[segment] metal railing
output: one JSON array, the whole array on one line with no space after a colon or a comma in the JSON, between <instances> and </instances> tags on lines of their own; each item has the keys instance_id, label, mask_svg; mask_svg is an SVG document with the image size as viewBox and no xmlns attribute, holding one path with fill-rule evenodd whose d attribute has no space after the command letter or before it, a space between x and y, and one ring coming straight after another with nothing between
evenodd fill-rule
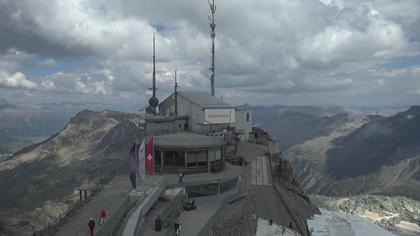
<instances>
[{"instance_id":1,"label":"metal railing","mask_svg":"<svg viewBox=\"0 0 420 236\"><path fill-rule=\"evenodd\" d=\"M87 199L84 200L80 199L79 194L77 193L73 195L65 202L70 205L64 212L60 213L58 217L55 218L48 222L48 223L43 229L33 232L32 236L51 236L58 232L61 226L68 222L70 218L76 214L78 210L93 198L97 194L103 189L104 185L112 179L115 175L115 170L111 170L107 175L102 178L98 179L93 183L89 184Z\"/></svg>"},{"instance_id":2,"label":"metal railing","mask_svg":"<svg viewBox=\"0 0 420 236\"><path fill-rule=\"evenodd\" d=\"M104 222L104 223L98 230L95 234L95 235L102 236L113 235L111 236L119 235L120 228L119 226L123 224L123 223L129 216L129 214L130 210L134 208L136 204L136 202L132 202L129 197L127 197L117 210L112 214L108 217L108 220Z\"/></svg>"}]
</instances>

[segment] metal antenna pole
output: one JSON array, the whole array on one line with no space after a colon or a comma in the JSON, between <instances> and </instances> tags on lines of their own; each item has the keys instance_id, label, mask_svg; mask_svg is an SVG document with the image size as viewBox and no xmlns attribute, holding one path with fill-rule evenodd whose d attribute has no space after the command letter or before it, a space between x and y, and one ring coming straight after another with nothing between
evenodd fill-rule
<instances>
[{"instance_id":1,"label":"metal antenna pole","mask_svg":"<svg viewBox=\"0 0 420 236\"><path fill-rule=\"evenodd\" d=\"M151 96L156 97L156 84L155 86L156 81L154 80L156 80L155 75L155 31L153 34L153 85L152 87L153 91L153 95Z\"/></svg>"},{"instance_id":2,"label":"metal antenna pole","mask_svg":"<svg viewBox=\"0 0 420 236\"><path fill-rule=\"evenodd\" d=\"M149 104L150 106L146 109L148 109L148 113L151 114L155 115L157 114L156 109L159 103L159 101L156 96L156 79L155 60L155 32L153 32L153 66L152 85L152 96L149 100Z\"/></svg>"},{"instance_id":3,"label":"metal antenna pole","mask_svg":"<svg viewBox=\"0 0 420 236\"><path fill-rule=\"evenodd\" d=\"M175 105L175 114L177 117L178 113L178 105L177 101L178 99L177 88L179 87L177 81L177 70L175 70L175 84L174 89Z\"/></svg>"},{"instance_id":4,"label":"metal antenna pole","mask_svg":"<svg viewBox=\"0 0 420 236\"><path fill-rule=\"evenodd\" d=\"M211 36L211 62L210 73L211 91L211 95L214 96L215 96L215 35L216 37L215 30L216 26L215 21L215 16L216 6L214 2L214 0L212 0L212 3L210 3L210 0L208 0L209 5L210 9L211 17L209 17L210 22L210 26L211 32L210 30Z\"/></svg>"}]
</instances>

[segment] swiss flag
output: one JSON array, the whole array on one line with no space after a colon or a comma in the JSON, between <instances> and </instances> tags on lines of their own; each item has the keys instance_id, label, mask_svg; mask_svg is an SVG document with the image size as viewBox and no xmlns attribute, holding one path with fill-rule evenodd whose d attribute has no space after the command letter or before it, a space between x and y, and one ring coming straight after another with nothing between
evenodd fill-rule
<instances>
[{"instance_id":1,"label":"swiss flag","mask_svg":"<svg viewBox=\"0 0 420 236\"><path fill-rule=\"evenodd\" d=\"M148 142L147 141L146 150L146 164L145 162L146 168L146 173L150 175L154 175L154 139L152 136Z\"/></svg>"}]
</instances>

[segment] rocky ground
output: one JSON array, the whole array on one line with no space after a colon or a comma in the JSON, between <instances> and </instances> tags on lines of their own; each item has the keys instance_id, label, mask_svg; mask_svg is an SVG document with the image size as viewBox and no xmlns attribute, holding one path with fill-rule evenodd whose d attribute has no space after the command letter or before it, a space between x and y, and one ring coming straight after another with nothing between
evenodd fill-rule
<instances>
[{"instance_id":1,"label":"rocky ground","mask_svg":"<svg viewBox=\"0 0 420 236\"><path fill-rule=\"evenodd\" d=\"M353 117L327 135L322 135L295 146L285 151L285 156L291 161L297 177L307 193L334 196L340 196L363 195L368 194L394 196L403 196L413 199L420 200L420 183L418 178L420 171L420 136L418 131L420 126L420 107L414 106L408 110L389 117L372 116L366 117Z\"/></svg>"},{"instance_id":2,"label":"rocky ground","mask_svg":"<svg viewBox=\"0 0 420 236\"><path fill-rule=\"evenodd\" d=\"M342 198L329 197L318 195L311 195L312 201L320 207L333 211L341 211L366 218L372 221L376 224L387 230L395 233L399 235L420 235L420 202L403 197L391 197L375 195L351 196L352 197Z\"/></svg>"},{"instance_id":3,"label":"rocky ground","mask_svg":"<svg viewBox=\"0 0 420 236\"><path fill-rule=\"evenodd\" d=\"M41 230L50 224L56 222L60 214L66 214L67 210L73 206L78 197L78 188L88 189L89 194L95 192L98 187L109 180L116 174L127 173L129 151L134 142L138 142L143 135L143 130L139 129L137 125L141 117L137 115L110 111L96 112L85 110L73 117L62 132L38 144L20 150L7 160L0 163L0 187L2 191L0 195L0 235L31 235L35 231Z\"/></svg>"},{"instance_id":4,"label":"rocky ground","mask_svg":"<svg viewBox=\"0 0 420 236\"><path fill-rule=\"evenodd\" d=\"M299 230L304 235L308 235L306 223L306 220L314 214L320 211L311 203L309 198L305 195L293 173L290 162L284 158L278 153L270 153L274 165L273 185L264 186L250 185L249 181L246 181L248 184L246 197L234 202L227 207L218 226L211 234L215 236L230 235L237 235L254 236L257 230L257 226L258 218L267 220L272 219L274 224L288 226L292 221L295 230ZM241 143L239 147L241 155L246 161L250 162L259 155L266 155L269 149L265 146L247 143ZM251 176L247 175L246 179L250 180Z\"/></svg>"},{"instance_id":5,"label":"rocky ground","mask_svg":"<svg viewBox=\"0 0 420 236\"><path fill-rule=\"evenodd\" d=\"M234 202L227 207L224 213L223 218L220 225L211 232L210 236L222 236L226 235L235 236L255 236L257 225L257 219L255 214L255 210L253 209L252 204L249 198L246 197Z\"/></svg>"}]
</instances>

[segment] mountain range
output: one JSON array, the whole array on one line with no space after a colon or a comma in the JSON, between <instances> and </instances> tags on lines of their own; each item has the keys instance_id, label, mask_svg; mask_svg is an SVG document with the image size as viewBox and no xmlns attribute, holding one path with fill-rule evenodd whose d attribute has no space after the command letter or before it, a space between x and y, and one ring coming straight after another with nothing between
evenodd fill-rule
<instances>
[{"instance_id":1,"label":"mountain range","mask_svg":"<svg viewBox=\"0 0 420 236\"><path fill-rule=\"evenodd\" d=\"M8 156L18 150L26 146L34 144L39 142L62 130L71 116L72 112L61 109L52 109L45 107L34 105L21 105L11 104L4 100L0 100L0 156Z\"/></svg>"},{"instance_id":2,"label":"mountain range","mask_svg":"<svg viewBox=\"0 0 420 236\"><path fill-rule=\"evenodd\" d=\"M379 194L404 196L420 200L420 131L420 106L413 106L407 110L388 117L384 117L376 115L360 116L348 116L348 120L342 120L336 129L289 148L286 152L286 156L292 161L296 174L307 192L311 193L338 196L344 196L360 194Z\"/></svg>"},{"instance_id":3,"label":"mountain range","mask_svg":"<svg viewBox=\"0 0 420 236\"><path fill-rule=\"evenodd\" d=\"M126 173L128 164L127 159L129 151L133 143L143 136L143 130L138 128L138 123L142 119L140 115L110 111L96 112L87 110L83 110L73 117L61 132L40 143L22 149L6 160L0 163L0 188L5 190L0 195L0 223L8 225L13 217L19 216L19 222L26 222L36 229L43 226L34 223L35 216L31 213L36 209L42 209L46 203L52 208L62 208L62 204L76 194L77 187L85 183L94 183L94 181L108 176L112 173Z\"/></svg>"}]
</instances>

